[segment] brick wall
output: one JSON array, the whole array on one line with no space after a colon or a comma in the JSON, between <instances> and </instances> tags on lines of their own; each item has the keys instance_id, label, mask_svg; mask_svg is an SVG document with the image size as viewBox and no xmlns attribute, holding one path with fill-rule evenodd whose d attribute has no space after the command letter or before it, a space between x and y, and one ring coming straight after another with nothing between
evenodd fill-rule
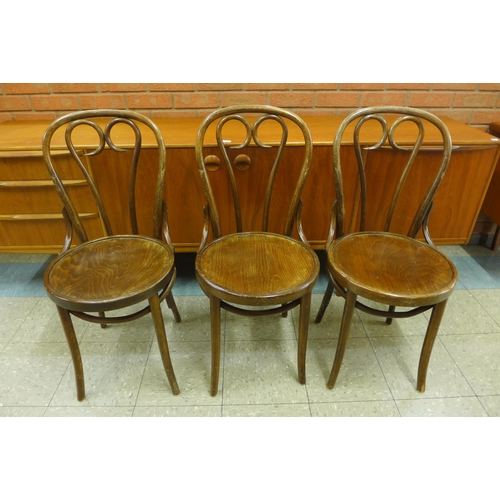
<instances>
[{"instance_id":1,"label":"brick wall","mask_svg":"<svg viewBox=\"0 0 500 500\"><path fill-rule=\"evenodd\" d=\"M300 115L345 115L357 108L372 105L405 105L426 109L438 115L447 116L485 130L490 122L500 121L500 83L494 84L469 83L461 84L430 83L408 84L357 84L351 83L331 84L281 83L271 84L249 83L206 84L200 83L173 84L147 83L130 84L92 83L73 84L65 83L2 83L0 87L0 121L53 119L73 110L105 108L132 109L151 117L189 117L204 116L216 108L237 104L269 104L293 110Z\"/></svg>"}]
</instances>

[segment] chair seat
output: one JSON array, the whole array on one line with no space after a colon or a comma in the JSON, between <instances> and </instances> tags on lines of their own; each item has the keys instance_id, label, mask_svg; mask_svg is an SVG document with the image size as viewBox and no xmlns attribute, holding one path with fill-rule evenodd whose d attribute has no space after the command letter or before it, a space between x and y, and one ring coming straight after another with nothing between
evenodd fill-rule
<instances>
[{"instance_id":1,"label":"chair seat","mask_svg":"<svg viewBox=\"0 0 500 500\"><path fill-rule=\"evenodd\" d=\"M432 305L446 299L452 292L457 280L457 271L452 261L432 246L401 235L388 233L362 232L348 235L334 242L328 250L328 263L329 269L336 281L342 286L363 297L393 306L421 306Z\"/></svg>"},{"instance_id":2,"label":"chair seat","mask_svg":"<svg viewBox=\"0 0 500 500\"><path fill-rule=\"evenodd\" d=\"M253 232L251 233L237 233L220 238L204 247L196 258L196 274L201 287L206 292L229 302L251 305L270 304L278 304L299 298L312 289L317 279L319 271L319 261L314 251L301 242L285 236L263 232Z\"/></svg>"},{"instance_id":3,"label":"chair seat","mask_svg":"<svg viewBox=\"0 0 500 500\"><path fill-rule=\"evenodd\" d=\"M146 299L166 286L172 277L174 261L173 252L163 243L155 239L133 235L107 237L85 243L62 254L52 262L45 274L45 287L52 300L62 307L82 311L107 311L132 305Z\"/></svg>"}]
</instances>

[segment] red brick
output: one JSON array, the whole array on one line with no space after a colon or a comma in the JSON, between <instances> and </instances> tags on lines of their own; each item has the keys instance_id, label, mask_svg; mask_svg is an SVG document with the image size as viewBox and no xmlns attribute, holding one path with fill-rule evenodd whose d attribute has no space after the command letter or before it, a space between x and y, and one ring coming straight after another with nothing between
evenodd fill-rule
<instances>
[{"instance_id":1,"label":"red brick","mask_svg":"<svg viewBox=\"0 0 500 500\"><path fill-rule=\"evenodd\" d=\"M453 97L453 93L449 92L414 92L410 94L409 106L420 107L450 107L452 103Z\"/></svg>"},{"instance_id":2,"label":"red brick","mask_svg":"<svg viewBox=\"0 0 500 500\"><path fill-rule=\"evenodd\" d=\"M103 109L107 108L112 109L126 109L124 98L124 96L119 94L112 95L108 94L104 95L97 94L95 95L82 95L78 98L82 109Z\"/></svg>"},{"instance_id":3,"label":"red brick","mask_svg":"<svg viewBox=\"0 0 500 500\"><path fill-rule=\"evenodd\" d=\"M198 91L228 91L243 90L243 84L239 83L200 83L196 86Z\"/></svg>"},{"instance_id":4,"label":"red brick","mask_svg":"<svg viewBox=\"0 0 500 500\"><path fill-rule=\"evenodd\" d=\"M265 92L226 92L222 94L222 105L223 107L235 105L243 105L262 104L266 104L267 96Z\"/></svg>"},{"instance_id":5,"label":"red brick","mask_svg":"<svg viewBox=\"0 0 500 500\"><path fill-rule=\"evenodd\" d=\"M471 124L489 124L493 122L500 122L500 109L496 109L494 110L484 110L474 111L471 121Z\"/></svg>"},{"instance_id":6,"label":"red brick","mask_svg":"<svg viewBox=\"0 0 500 500\"><path fill-rule=\"evenodd\" d=\"M291 90L291 84L287 83L247 83L243 85L245 90Z\"/></svg>"},{"instance_id":7,"label":"red brick","mask_svg":"<svg viewBox=\"0 0 500 500\"><path fill-rule=\"evenodd\" d=\"M468 93L464 92L456 94L453 104L454 107L467 107L474 108L489 107L493 107L495 104L499 94L497 93L475 92Z\"/></svg>"},{"instance_id":8,"label":"red brick","mask_svg":"<svg viewBox=\"0 0 500 500\"><path fill-rule=\"evenodd\" d=\"M31 110L31 105L27 96L0 96L0 110L8 111L19 110Z\"/></svg>"},{"instance_id":9,"label":"red brick","mask_svg":"<svg viewBox=\"0 0 500 500\"><path fill-rule=\"evenodd\" d=\"M47 83L4 83L3 85L5 94L40 94L44 93L47 94L51 92Z\"/></svg>"},{"instance_id":10,"label":"red brick","mask_svg":"<svg viewBox=\"0 0 500 500\"><path fill-rule=\"evenodd\" d=\"M183 93L179 94L174 94L174 107L179 109L190 108L219 108L219 99L218 94L214 93L196 93L190 94Z\"/></svg>"},{"instance_id":11,"label":"red brick","mask_svg":"<svg viewBox=\"0 0 500 500\"><path fill-rule=\"evenodd\" d=\"M55 113L42 112L38 113L13 113L13 121L27 121L54 120L59 116ZM62 113L65 114L67 113Z\"/></svg>"},{"instance_id":12,"label":"red brick","mask_svg":"<svg viewBox=\"0 0 500 500\"><path fill-rule=\"evenodd\" d=\"M102 93L103 92L142 92L147 90L147 85L139 83L102 83L98 85Z\"/></svg>"},{"instance_id":13,"label":"red brick","mask_svg":"<svg viewBox=\"0 0 500 500\"><path fill-rule=\"evenodd\" d=\"M382 83L344 83L340 84L340 90L384 90L386 84Z\"/></svg>"},{"instance_id":14,"label":"red brick","mask_svg":"<svg viewBox=\"0 0 500 500\"><path fill-rule=\"evenodd\" d=\"M177 110L162 110L160 111L156 110L151 112L151 118L190 118L197 117L198 115L196 110L181 111Z\"/></svg>"},{"instance_id":15,"label":"red brick","mask_svg":"<svg viewBox=\"0 0 500 500\"><path fill-rule=\"evenodd\" d=\"M438 109L428 109L426 110L434 114L439 117L448 117L466 124L469 124L472 116L472 111L469 109L445 109L447 108L442 109L436 108Z\"/></svg>"},{"instance_id":16,"label":"red brick","mask_svg":"<svg viewBox=\"0 0 500 500\"><path fill-rule=\"evenodd\" d=\"M338 90L340 84L336 83L293 83L292 86L292 90Z\"/></svg>"},{"instance_id":17,"label":"red brick","mask_svg":"<svg viewBox=\"0 0 500 500\"><path fill-rule=\"evenodd\" d=\"M360 106L362 93L358 92L318 92L316 95L316 107L355 107Z\"/></svg>"},{"instance_id":18,"label":"red brick","mask_svg":"<svg viewBox=\"0 0 500 500\"><path fill-rule=\"evenodd\" d=\"M165 92L172 91L170 92L189 91L196 91L196 84L192 83L150 83L148 86L150 91L155 92L160 91Z\"/></svg>"},{"instance_id":19,"label":"red brick","mask_svg":"<svg viewBox=\"0 0 500 500\"><path fill-rule=\"evenodd\" d=\"M389 83L385 86L387 90L430 90L432 86L432 84L428 83Z\"/></svg>"},{"instance_id":20,"label":"red brick","mask_svg":"<svg viewBox=\"0 0 500 500\"><path fill-rule=\"evenodd\" d=\"M478 84L474 83L436 83L432 86L434 90L476 90L478 86Z\"/></svg>"},{"instance_id":21,"label":"red brick","mask_svg":"<svg viewBox=\"0 0 500 500\"><path fill-rule=\"evenodd\" d=\"M405 105L407 100L407 92L365 92L362 97L362 106L394 105L401 106Z\"/></svg>"},{"instance_id":22,"label":"red brick","mask_svg":"<svg viewBox=\"0 0 500 500\"><path fill-rule=\"evenodd\" d=\"M269 95L269 104L280 107L288 107L286 108L295 107L301 108L306 107L312 107L314 99L314 93L310 92L271 92Z\"/></svg>"},{"instance_id":23,"label":"red brick","mask_svg":"<svg viewBox=\"0 0 500 500\"><path fill-rule=\"evenodd\" d=\"M53 93L86 93L97 92L97 84L93 83L51 83L50 87Z\"/></svg>"},{"instance_id":24,"label":"red brick","mask_svg":"<svg viewBox=\"0 0 500 500\"><path fill-rule=\"evenodd\" d=\"M9 113L0 113L0 123L8 121L11 121L11 118Z\"/></svg>"},{"instance_id":25,"label":"red brick","mask_svg":"<svg viewBox=\"0 0 500 500\"><path fill-rule=\"evenodd\" d=\"M161 94L157 93L151 94L131 94L126 96L126 100L129 108L132 109L139 109L172 108L173 101L171 94Z\"/></svg>"},{"instance_id":26,"label":"red brick","mask_svg":"<svg viewBox=\"0 0 500 500\"><path fill-rule=\"evenodd\" d=\"M332 109L303 109L295 110L295 111L298 115L303 117L312 116L337 116L338 114L338 109L334 108L330 108ZM332 136L332 140L333 142L333 138Z\"/></svg>"},{"instance_id":27,"label":"red brick","mask_svg":"<svg viewBox=\"0 0 500 500\"><path fill-rule=\"evenodd\" d=\"M53 95L49 96L32 96L33 109L41 111L52 110L75 110L79 109L79 107L75 96L70 95L66 96L58 96Z\"/></svg>"},{"instance_id":28,"label":"red brick","mask_svg":"<svg viewBox=\"0 0 500 500\"><path fill-rule=\"evenodd\" d=\"M479 85L479 90L492 91L500 91L500 83L484 83Z\"/></svg>"}]
</instances>

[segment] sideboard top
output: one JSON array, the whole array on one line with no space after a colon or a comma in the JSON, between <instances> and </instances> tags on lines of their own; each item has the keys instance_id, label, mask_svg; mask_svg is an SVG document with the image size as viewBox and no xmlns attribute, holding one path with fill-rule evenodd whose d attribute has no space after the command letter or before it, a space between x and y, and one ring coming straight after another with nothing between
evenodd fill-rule
<instances>
[{"instance_id":1,"label":"sideboard top","mask_svg":"<svg viewBox=\"0 0 500 500\"><path fill-rule=\"evenodd\" d=\"M0 123L0 156L4 157L17 152L16 156L41 151L42 137L51 121L35 121L23 122L6 122ZM153 120L160 129L168 148L177 148L194 147L198 128L204 118L158 118ZM441 117L448 127L455 146L500 146L500 139L473 127L447 117ZM332 145L335 133L344 117L322 116L302 116L309 127L313 138L314 146ZM88 132L81 132L77 137L79 146L83 148L95 145L95 133L87 127ZM278 136L271 127L268 132L263 130L261 136L262 140L271 144L278 141ZM425 144L432 145L438 138L437 130L431 130L426 133ZM126 133L114 143L127 148L131 134ZM143 146L154 145L152 134L147 131L143 138ZM63 133L53 137L58 148L65 149ZM378 126L375 122L373 128L374 137L379 137ZM290 130L289 138L293 143L295 135L293 129ZM215 134L212 139L215 145ZM297 133L297 144L300 144Z\"/></svg>"}]
</instances>

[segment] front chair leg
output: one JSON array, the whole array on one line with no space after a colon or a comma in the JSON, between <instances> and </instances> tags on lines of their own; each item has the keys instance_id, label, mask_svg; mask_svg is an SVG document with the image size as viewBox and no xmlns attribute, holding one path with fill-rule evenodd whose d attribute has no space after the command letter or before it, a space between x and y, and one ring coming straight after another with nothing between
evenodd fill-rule
<instances>
[{"instance_id":1,"label":"front chair leg","mask_svg":"<svg viewBox=\"0 0 500 500\"><path fill-rule=\"evenodd\" d=\"M308 294L302 297L300 302L299 317L298 351L298 377L299 383L304 384L306 383L306 353L308 334L309 318L310 314L311 296L312 292L309 292Z\"/></svg>"},{"instance_id":2,"label":"front chair leg","mask_svg":"<svg viewBox=\"0 0 500 500\"><path fill-rule=\"evenodd\" d=\"M391 326L393 319L392 317L387 317L386 320L386 324ZM395 306L389 306L389 308L388 312L391 313L395 312Z\"/></svg>"},{"instance_id":3,"label":"front chair leg","mask_svg":"<svg viewBox=\"0 0 500 500\"><path fill-rule=\"evenodd\" d=\"M210 392L211 396L216 396L218 391L219 374L220 366L220 345L221 341L220 334L220 321L221 313L220 308L221 300L215 297L210 297L210 308L211 330L211 343L212 349L211 372L211 377Z\"/></svg>"},{"instance_id":4,"label":"front chair leg","mask_svg":"<svg viewBox=\"0 0 500 500\"><path fill-rule=\"evenodd\" d=\"M447 304L447 300L435 305L432 310L431 317L429 321L421 353L418 370L417 389L420 392L425 392L425 388L428 365L436 336Z\"/></svg>"},{"instance_id":5,"label":"front chair leg","mask_svg":"<svg viewBox=\"0 0 500 500\"><path fill-rule=\"evenodd\" d=\"M334 288L334 287L333 283L329 277L327 288L323 297L322 302L319 309L315 319L315 323L320 323L333 294Z\"/></svg>"},{"instance_id":6,"label":"front chair leg","mask_svg":"<svg viewBox=\"0 0 500 500\"><path fill-rule=\"evenodd\" d=\"M174 396L180 393L171 361L168 346L163 317L161 310L159 297L154 293L149 299L149 303L154 324L160 352L164 368Z\"/></svg>"},{"instance_id":7,"label":"front chair leg","mask_svg":"<svg viewBox=\"0 0 500 500\"><path fill-rule=\"evenodd\" d=\"M341 327L334 360L331 372L327 385L328 389L333 389L337 379L343 359L346 346L349 334L357 296L356 294L349 290L348 289L341 322Z\"/></svg>"},{"instance_id":8,"label":"front chair leg","mask_svg":"<svg viewBox=\"0 0 500 500\"><path fill-rule=\"evenodd\" d=\"M65 334L72 358L76 380L77 396L78 401L85 399L85 388L83 366L78 343L70 313L69 311L58 306L56 306Z\"/></svg>"}]
</instances>

